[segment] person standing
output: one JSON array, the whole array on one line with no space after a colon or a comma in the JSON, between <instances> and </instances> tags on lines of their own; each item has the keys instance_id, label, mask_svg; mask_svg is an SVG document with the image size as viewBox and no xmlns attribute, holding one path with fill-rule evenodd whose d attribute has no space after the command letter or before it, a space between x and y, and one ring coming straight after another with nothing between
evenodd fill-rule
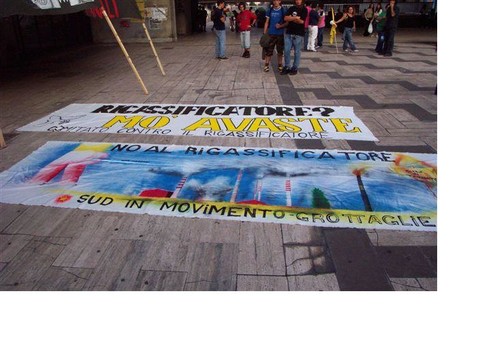
<instances>
[{"instance_id":1,"label":"person standing","mask_svg":"<svg viewBox=\"0 0 500 343\"><path fill-rule=\"evenodd\" d=\"M250 56L250 33L251 27L256 23L257 17L254 13L246 9L246 4L243 2L239 2L239 8L240 12L237 17L237 23L240 33L241 46L244 50L242 57L249 58Z\"/></svg>"},{"instance_id":2,"label":"person standing","mask_svg":"<svg viewBox=\"0 0 500 343\"><path fill-rule=\"evenodd\" d=\"M233 16L236 23L236 19L238 15L237 6L232 5L234 6L231 7L231 11L233 15ZM235 29L234 33L239 33L238 25L235 23L234 27Z\"/></svg>"},{"instance_id":3,"label":"person standing","mask_svg":"<svg viewBox=\"0 0 500 343\"><path fill-rule=\"evenodd\" d=\"M225 4L223 0L217 0L217 5L214 11L214 25L216 37L215 44L215 57L220 60L224 60L229 59L225 55L225 48L226 34L225 25L226 17L224 12L224 8Z\"/></svg>"},{"instance_id":4,"label":"person standing","mask_svg":"<svg viewBox=\"0 0 500 343\"><path fill-rule=\"evenodd\" d=\"M349 52L348 48L349 46L352 52L358 52L358 51L352 37L352 33L356 31L356 27L354 9L352 6L349 6L347 11L342 17L342 18L335 22L335 26L336 25L341 22L345 21L343 36L343 48L344 52Z\"/></svg>"},{"instance_id":5,"label":"person standing","mask_svg":"<svg viewBox=\"0 0 500 343\"><path fill-rule=\"evenodd\" d=\"M383 49L384 47L384 33L386 18L386 12L383 8L381 4L379 3L376 8L374 16L374 20L376 25L375 27L377 34L377 44L375 49L377 53L383 55L384 53Z\"/></svg>"},{"instance_id":6,"label":"person standing","mask_svg":"<svg viewBox=\"0 0 500 343\"><path fill-rule=\"evenodd\" d=\"M284 29L287 25L284 20L285 15L285 11L281 4L281 0L272 0L272 6L266 11L266 20L264 26L264 34L269 34L270 38L270 42L267 48L265 48L265 59L264 72L269 72L270 68L269 66L275 47L276 47L278 63L278 71L282 73L283 67L284 37Z\"/></svg>"},{"instance_id":7,"label":"person standing","mask_svg":"<svg viewBox=\"0 0 500 343\"><path fill-rule=\"evenodd\" d=\"M285 21L288 24L284 38L285 45L284 50L285 67L281 73L283 75L287 74L292 75L296 75L300 66L301 50L303 48L303 44L305 32L304 23L307 17L307 10L303 4L303 0L295 0L295 5L290 7L285 16ZM294 57L293 66L291 63L291 53L292 47L294 50Z\"/></svg>"},{"instance_id":8,"label":"person standing","mask_svg":"<svg viewBox=\"0 0 500 343\"><path fill-rule=\"evenodd\" d=\"M390 0L388 5L386 9L386 21L384 33L384 38L385 42L384 47L384 56L388 57L392 56L394 45L394 41L397 28L398 24L400 9L396 4L396 0Z\"/></svg>"},{"instance_id":9,"label":"person standing","mask_svg":"<svg viewBox=\"0 0 500 343\"><path fill-rule=\"evenodd\" d=\"M232 11L231 10L227 11L226 9L226 18L229 18L229 23L230 29L233 33L235 30L235 25L236 19Z\"/></svg>"},{"instance_id":10,"label":"person standing","mask_svg":"<svg viewBox=\"0 0 500 343\"><path fill-rule=\"evenodd\" d=\"M211 31L213 32L215 29L215 11L217 8L218 7L214 5L212 8L211 12L210 13L210 20L211 20L213 25L212 26Z\"/></svg>"},{"instance_id":11,"label":"person standing","mask_svg":"<svg viewBox=\"0 0 500 343\"><path fill-rule=\"evenodd\" d=\"M304 27L305 31L304 40L303 46L305 51L308 45L308 38L309 34L308 33L309 20L309 16L311 9L309 0L303 3L305 3L305 7L307 10L307 16L304 23Z\"/></svg>"},{"instance_id":12,"label":"person standing","mask_svg":"<svg viewBox=\"0 0 500 343\"><path fill-rule=\"evenodd\" d=\"M318 33L318 28L319 16L317 10L317 5L312 3L310 12L309 13L308 39L307 50L310 51L316 52L316 41Z\"/></svg>"},{"instance_id":13,"label":"person standing","mask_svg":"<svg viewBox=\"0 0 500 343\"><path fill-rule=\"evenodd\" d=\"M368 8L365 12L364 14L365 24L365 30L363 34L364 37L369 36L371 37L373 32L368 32L369 25L372 23L374 16L374 4L372 3L371 2Z\"/></svg>"},{"instance_id":14,"label":"person standing","mask_svg":"<svg viewBox=\"0 0 500 343\"><path fill-rule=\"evenodd\" d=\"M318 25L318 29L317 48L318 48L322 47L323 43L323 32L326 25L325 19L326 19L325 13L323 7L324 9L324 4L319 4L318 9L319 20Z\"/></svg>"}]
</instances>

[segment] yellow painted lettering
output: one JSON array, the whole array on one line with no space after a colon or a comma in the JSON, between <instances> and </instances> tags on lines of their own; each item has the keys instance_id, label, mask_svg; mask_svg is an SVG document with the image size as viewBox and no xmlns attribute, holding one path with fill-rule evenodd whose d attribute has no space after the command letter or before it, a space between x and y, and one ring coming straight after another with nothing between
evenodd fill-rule
<instances>
[{"instance_id":1,"label":"yellow painted lettering","mask_svg":"<svg viewBox=\"0 0 500 343\"><path fill-rule=\"evenodd\" d=\"M277 119L272 120L276 126L283 132L301 132L301 128L299 126L289 123L292 122L296 122L298 121L294 118L281 118Z\"/></svg>"},{"instance_id":2,"label":"yellow painted lettering","mask_svg":"<svg viewBox=\"0 0 500 343\"><path fill-rule=\"evenodd\" d=\"M170 120L168 117L158 116L152 116L145 119L140 122L140 126L144 128L156 129L157 128L163 127L168 124Z\"/></svg>"},{"instance_id":3,"label":"yellow painted lettering","mask_svg":"<svg viewBox=\"0 0 500 343\"><path fill-rule=\"evenodd\" d=\"M306 121L310 123L313 130L313 132L325 132L325 131L320 122L322 122L324 123L328 121L328 119L320 118L300 118L299 121L301 122Z\"/></svg>"},{"instance_id":4,"label":"yellow painted lettering","mask_svg":"<svg viewBox=\"0 0 500 343\"><path fill-rule=\"evenodd\" d=\"M362 131L358 127L354 127L348 131L347 127L351 122L352 124L352 120L348 118L334 118L330 119L334 126L338 133L339 132L343 132L350 133L360 132Z\"/></svg>"},{"instance_id":5,"label":"yellow painted lettering","mask_svg":"<svg viewBox=\"0 0 500 343\"><path fill-rule=\"evenodd\" d=\"M251 123L252 119L248 118L242 119L242 120L239 125L235 126L231 118L221 118L221 120L225 126L228 131L233 131L239 132L244 131L247 126Z\"/></svg>"},{"instance_id":6,"label":"yellow painted lettering","mask_svg":"<svg viewBox=\"0 0 500 343\"><path fill-rule=\"evenodd\" d=\"M132 128L139 123L143 116L130 116L132 117L124 116L116 116L102 126L104 128L109 128L113 126L118 123L125 124L127 124L123 127L128 129Z\"/></svg>"},{"instance_id":7,"label":"yellow painted lettering","mask_svg":"<svg viewBox=\"0 0 500 343\"><path fill-rule=\"evenodd\" d=\"M267 129L273 132L280 132L280 131L269 118L255 118L249 128L248 131L252 132L256 132L262 129Z\"/></svg>"},{"instance_id":8,"label":"yellow painted lettering","mask_svg":"<svg viewBox=\"0 0 500 343\"><path fill-rule=\"evenodd\" d=\"M217 118L203 118L183 129L186 131L193 131L201 128L202 129L208 129L214 131L221 131L221 129Z\"/></svg>"}]
</instances>

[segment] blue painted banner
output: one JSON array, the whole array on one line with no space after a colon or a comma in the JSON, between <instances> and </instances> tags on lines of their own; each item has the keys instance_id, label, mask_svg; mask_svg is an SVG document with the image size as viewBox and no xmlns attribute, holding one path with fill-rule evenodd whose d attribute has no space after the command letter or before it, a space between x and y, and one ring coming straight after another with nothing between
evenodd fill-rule
<instances>
[{"instance_id":1,"label":"blue painted banner","mask_svg":"<svg viewBox=\"0 0 500 343\"><path fill-rule=\"evenodd\" d=\"M22 161L0 174L0 201L6 203L36 205L173 216L310 225L318 226L431 231L436 231L437 181L436 154L426 154L332 150L310 150L267 148L157 145L145 144L72 142L49 142Z\"/></svg>"}]
</instances>

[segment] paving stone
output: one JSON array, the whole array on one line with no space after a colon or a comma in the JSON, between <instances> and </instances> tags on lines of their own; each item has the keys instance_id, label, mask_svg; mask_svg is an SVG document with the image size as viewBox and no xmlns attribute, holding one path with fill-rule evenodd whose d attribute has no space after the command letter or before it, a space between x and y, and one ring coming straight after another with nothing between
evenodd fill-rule
<instances>
[{"instance_id":1,"label":"paving stone","mask_svg":"<svg viewBox=\"0 0 500 343\"><path fill-rule=\"evenodd\" d=\"M124 219L117 216L106 213L96 213L87 217L84 221L75 223L81 229L81 233L78 237L74 238L62 252L54 263L54 266L82 268L95 268L103 257L105 259L104 254L108 247L111 240L118 237L115 230L119 227L120 220Z\"/></svg>"},{"instance_id":2,"label":"paving stone","mask_svg":"<svg viewBox=\"0 0 500 343\"><path fill-rule=\"evenodd\" d=\"M64 238L40 237L34 237L30 242L23 247L16 256L2 271L0 275L0 290L32 290L38 281L42 278L53 262L68 243L68 239Z\"/></svg>"},{"instance_id":3,"label":"paving stone","mask_svg":"<svg viewBox=\"0 0 500 343\"><path fill-rule=\"evenodd\" d=\"M182 242L178 241L153 241L149 247L141 268L145 270L156 271L164 271L187 272L188 268L188 256L189 246Z\"/></svg>"},{"instance_id":4,"label":"paving stone","mask_svg":"<svg viewBox=\"0 0 500 343\"><path fill-rule=\"evenodd\" d=\"M196 225L191 225L191 232L190 241L222 243L238 243L240 239L241 222L237 221L211 220L196 219Z\"/></svg>"},{"instance_id":5,"label":"paving stone","mask_svg":"<svg viewBox=\"0 0 500 343\"><path fill-rule=\"evenodd\" d=\"M3 233L10 234L21 234L37 236L51 236L55 227L70 217L72 210L57 208L51 208L48 212L47 207L41 206L29 206L22 214L9 224L7 228L3 230Z\"/></svg>"},{"instance_id":6,"label":"paving stone","mask_svg":"<svg viewBox=\"0 0 500 343\"><path fill-rule=\"evenodd\" d=\"M332 262L331 258L328 254L325 246L305 246L293 243L285 245L285 253L286 259L287 275L315 275L321 273L330 273L335 272L335 268Z\"/></svg>"},{"instance_id":7,"label":"paving stone","mask_svg":"<svg viewBox=\"0 0 500 343\"><path fill-rule=\"evenodd\" d=\"M130 240L112 240L108 246L99 262L85 286L85 290L96 290L100 291L121 290L133 290L136 284L146 253L152 242Z\"/></svg>"},{"instance_id":8,"label":"paving stone","mask_svg":"<svg viewBox=\"0 0 500 343\"><path fill-rule=\"evenodd\" d=\"M437 246L379 246L375 248L381 264L391 278L422 278L437 277Z\"/></svg>"},{"instance_id":9,"label":"paving stone","mask_svg":"<svg viewBox=\"0 0 500 343\"><path fill-rule=\"evenodd\" d=\"M389 134L394 137L406 137L411 136L409 137L429 135L431 133L436 133L437 128L433 130L427 129L422 129L414 128L408 129L410 128L400 129L396 129L390 128L392 129L388 129Z\"/></svg>"},{"instance_id":10,"label":"paving stone","mask_svg":"<svg viewBox=\"0 0 500 343\"><path fill-rule=\"evenodd\" d=\"M422 140L424 142L429 146L433 148L436 152L437 150L437 137L435 136L432 136L428 137L420 137Z\"/></svg>"},{"instance_id":11,"label":"paving stone","mask_svg":"<svg viewBox=\"0 0 500 343\"><path fill-rule=\"evenodd\" d=\"M282 225L283 243L291 245L296 244L301 244L311 246L320 246L325 244L324 238L322 234L322 229L315 227L307 227L292 225Z\"/></svg>"},{"instance_id":12,"label":"paving stone","mask_svg":"<svg viewBox=\"0 0 500 343\"><path fill-rule=\"evenodd\" d=\"M238 274L271 275L285 275L286 271L283 243L280 224L264 225L260 223L252 223L241 228L240 233L238 261Z\"/></svg>"},{"instance_id":13,"label":"paving stone","mask_svg":"<svg viewBox=\"0 0 500 343\"><path fill-rule=\"evenodd\" d=\"M287 278L283 276L272 276L250 275L238 275L237 280L237 290L240 291L288 291L288 285Z\"/></svg>"},{"instance_id":14,"label":"paving stone","mask_svg":"<svg viewBox=\"0 0 500 343\"><path fill-rule=\"evenodd\" d=\"M133 290L150 291L182 291L184 287L185 281L188 273L180 272L167 272L161 271L141 270L136 280L136 284Z\"/></svg>"},{"instance_id":15,"label":"paving stone","mask_svg":"<svg viewBox=\"0 0 500 343\"><path fill-rule=\"evenodd\" d=\"M416 278L391 278L391 283L393 286L395 291L424 291L424 290L419 283Z\"/></svg>"},{"instance_id":16,"label":"paving stone","mask_svg":"<svg viewBox=\"0 0 500 343\"><path fill-rule=\"evenodd\" d=\"M388 136L380 137L378 142L376 142L377 145L384 146L419 146L426 145L426 143L418 137L406 137L402 135L400 136ZM410 152L409 150L406 151ZM393 151L395 150L390 150Z\"/></svg>"},{"instance_id":17,"label":"paving stone","mask_svg":"<svg viewBox=\"0 0 500 343\"><path fill-rule=\"evenodd\" d=\"M50 291L54 290L65 291L77 291L82 290L92 274L92 269L57 267L49 267L39 281L38 281L33 289L35 291Z\"/></svg>"},{"instance_id":18,"label":"paving stone","mask_svg":"<svg viewBox=\"0 0 500 343\"><path fill-rule=\"evenodd\" d=\"M212 291L225 291L236 290L236 277L238 261L238 247L236 244L208 243L198 243L194 251L194 255L191 260L191 264L188 273L188 277L185 284L184 290L189 291L211 290Z\"/></svg>"},{"instance_id":19,"label":"paving stone","mask_svg":"<svg viewBox=\"0 0 500 343\"><path fill-rule=\"evenodd\" d=\"M25 247L31 240L33 236L25 235L8 235L0 234L0 262L9 262L15 257L17 253Z\"/></svg>"},{"instance_id":20,"label":"paving stone","mask_svg":"<svg viewBox=\"0 0 500 343\"><path fill-rule=\"evenodd\" d=\"M367 230L368 237L370 238L371 243L375 246L437 246L437 232L425 232L403 231L381 230Z\"/></svg>"},{"instance_id":21,"label":"paving stone","mask_svg":"<svg viewBox=\"0 0 500 343\"><path fill-rule=\"evenodd\" d=\"M437 291L437 278L417 278L417 280L420 285L424 290L429 291Z\"/></svg>"},{"instance_id":22,"label":"paving stone","mask_svg":"<svg viewBox=\"0 0 500 343\"><path fill-rule=\"evenodd\" d=\"M310 275L298 276L289 276L288 280L290 291L341 291L335 274L331 273L331 274Z\"/></svg>"},{"instance_id":23,"label":"paving stone","mask_svg":"<svg viewBox=\"0 0 500 343\"><path fill-rule=\"evenodd\" d=\"M336 276L341 290L394 290L385 271L378 259L378 255L372 247L366 234L363 230L349 229L331 229L324 232L328 247L331 254L336 271Z\"/></svg>"},{"instance_id":24,"label":"paving stone","mask_svg":"<svg viewBox=\"0 0 500 343\"><path fill-rule=\"evenodd\" d=\"M29 207L25 205L4 204L0 204L0 214L1 212L0 221L0 232L2 232L15 220Z\"/></svg>"}]
</instances>

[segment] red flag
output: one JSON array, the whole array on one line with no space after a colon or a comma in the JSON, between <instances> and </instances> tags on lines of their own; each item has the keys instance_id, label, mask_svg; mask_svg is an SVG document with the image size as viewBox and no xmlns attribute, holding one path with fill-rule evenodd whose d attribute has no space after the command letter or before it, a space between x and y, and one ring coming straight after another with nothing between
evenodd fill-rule
<instances>
[{"instance_id":1,"label":"red flag","mask_svg":"<svg viewBox=\"0 0 500 343\"><path fill-rule=\"evenodd\" d=\"M98 0L97 3L100 3L101 6L106 12L111 19L116 18L135 18L142 19L142 15L138 8L135 0ZM94 17L103 18L102 12L100 8L93 8L86 11L87 15Z\"/></svg>"}]
</instances>

